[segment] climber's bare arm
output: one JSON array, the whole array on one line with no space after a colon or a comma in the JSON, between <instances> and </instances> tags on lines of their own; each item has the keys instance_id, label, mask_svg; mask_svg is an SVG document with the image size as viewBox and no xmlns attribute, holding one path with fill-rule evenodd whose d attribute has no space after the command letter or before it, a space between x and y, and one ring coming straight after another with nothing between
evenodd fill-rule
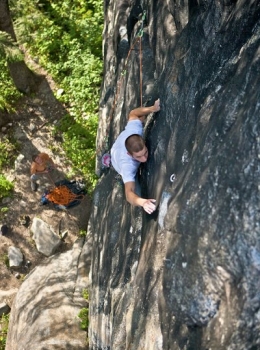
<instances>
[{"instance_id":1,"label":"climber's bare arm","mask_svg":"<svg viewBox=\"0 0 260 350\"><path fill-rule=\"evenodd\" d=\"M154 199L145 199L140 197L134 192L135 190L135 182L126 182L125 185L125 193L127 201L132 205L136 206L140 206L149 214L150 214L155 211L156 207L155 202L157 201Z\"/></svg>"},{"instance_id":2,"label":"climber's bare arm","mask_svg":"<svg viewBox=\"0 0 260 350\"><path fill-rule=\"evenodd\" d=\"M134 120L138 119L144 122L146 117L148 114L158 112L160 109L160 101L161 100L157 99L152 107L140 107L132 110L129 114L128 120Z\"/></svg>"}]
</instances>

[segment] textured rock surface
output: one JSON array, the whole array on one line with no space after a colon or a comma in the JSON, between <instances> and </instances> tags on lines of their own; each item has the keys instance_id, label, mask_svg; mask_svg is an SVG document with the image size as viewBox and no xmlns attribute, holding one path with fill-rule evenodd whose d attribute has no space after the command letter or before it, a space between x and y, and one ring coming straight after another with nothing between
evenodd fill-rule
<instances>
[{"instance_id":1,"label":"textured rock surface","mask_svg":"<svg viewBox=\"0 0 260 350\"><path fill-rule=\"evenodd\" d=\"M115 178L115 172L111 169L104 171L97 165L97 170L102 176L95 193L91 225L91 231L94 239L92 261L92 286L90 312L90 348L121 350L197 349L232 350L259 349L260 307L260 213L259 209L260 171L260 1L244 0L163 1L153 0L111 0L105 2L104 60L105 64L98 139L97 144L100 153L107 151L125 125L129 111L140 104L140 57L139 44L135 45L126 59L142 23L140 15L146 10L142 40L142 93L144 102L160 97L162 110L156 117L150 116L146 128L146 139L150 154L147 164L140 170L143 196L157 199L158 211L150 216L126 203L122 185Z\"/></svg>"},{"instance_id":2,"label":"textured rock surface","mask_svg":"<svg viewBox=\"0 0 260 350\"><path fill-rule=\"evenodd\" d=\"M35 242L38 251L44 255L47 256L51 256L60 245L61 241L58 235L53 232L53 230L50 225L49 225L42 220L38 218L35 217L32 223L31 230L33 234L33 238Z\"/></svg>"},{"instance_id":3,"label":"textured rock surface","mask_svg":"<svg viewBox=\"0 0 260 350\"><path fill-rule=\"evenodd\" d=\"M5 303L7 304L11 307L13 300L18 291L18 289L16 288L14 288L7 291L1 290L0 291L0 303Z\"/></svg>"},{"instance_id":4,"label":"textured rock surface","mask_svg":"<svg viewBox=\"0 0 260 350\"><path fill-rule=\"evenodd\" d=\"M21 265L23 261L23 255L20 249L16 247L12 246L10 246L8 250L9 265L12 269L12 267L17 267L21 266Z\"/></svg>"},{"instance_id":5,"label":"textured rock surface","mask_svg":"<svg viewBox=\"0 0 260 350\"><path fill-rule=\"evenodd\" d=\"M32 349L36 350L67 349L77 349L81 350L86 349L86 333L80 329L80 319L77 317L80 310L86 306L86 301L82 296L82 290L88 287L88 274L90 263L90 251L89 240L85 245L83 238L74 243L73 250L49 258L41 265L35 268L28 276L20 288L13 303L10 319L6 350L13 350Z\"/></svg>"}]
</instances>

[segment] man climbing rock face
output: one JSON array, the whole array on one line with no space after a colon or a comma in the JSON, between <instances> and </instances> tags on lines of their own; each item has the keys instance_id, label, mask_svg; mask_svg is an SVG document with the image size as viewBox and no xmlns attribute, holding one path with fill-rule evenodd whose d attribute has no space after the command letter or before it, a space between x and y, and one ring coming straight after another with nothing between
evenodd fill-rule
<instances>
[{"instance_id":1,"label":"man climbing rock face","mask_svg":"<svg viewBox=\"0 0 260 350\"><path fill-rule=\"evenodd\" d=\"M32 156L31 173L31 188L33 191L37 191L38 186L36 181L39 177L39 175L48 173L50 169L55 167L55 165L53 161L49 156L48 154L44 153L39 153L38 155L34 155Z\"/></svg>"},{"instance_id":2,"label":"man climbing rock face","mask_svg":"<svg viewBox=\"0 0 260 350\"><path fill-rule=\"evenodd\" d=\"M148 155L148 150L142 137L143 131L143 123L148 114L158 112L160 109L160 100L157 99L152 107L140 107L133 110L129 113L128 122L124 131L120 133L111 150L111 161L114 168L122 177L124 183L126 199L131 204L135 206L141 206L146 212L150 214L155 211L156 207L155 203L155 199L148 199L142 198L137 194L136 181L136 176L140 163L147 161Z\"/></svg>"}]
</instances>

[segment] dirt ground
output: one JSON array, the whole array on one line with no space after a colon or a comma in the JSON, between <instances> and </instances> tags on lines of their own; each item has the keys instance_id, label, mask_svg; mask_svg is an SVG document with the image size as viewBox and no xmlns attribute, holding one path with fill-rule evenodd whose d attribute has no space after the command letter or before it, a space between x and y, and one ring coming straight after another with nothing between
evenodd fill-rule
<instances>
[{"instance_id":1,"label":"dirt ground","mask_svg":"<svg viewBox=\"0 0 260 350\"><path fill-rule=\"evenodd\" d=\"M30 229L33 218L38 216L52 227L55 233L60 234L67 229L68 233L61 246L59 252L65 251L71 248L73 243L79 236L81 229L86 231L91 207L91 199L86 195L79 205L67 210L57 210L51 205L40 206L40 200L45 190L53 187L55 181L66 178L71 172L71 167L61 148L62 139L53 136L53 126L66 112L66 108L54 96L54 92L58 90L53 81L45 74L45 79L41 84L38 92L32 97L24 97L16 113L11 116L10 123L0 129L0 137L4 137L4 133L13 133L20 146L20 154L23 159L17 164L16 169L9 169L6 173L7 178L15 182L14 196L3 201L0 205L0 209L9 208L5 215L1 213L0 225L8 225L8 232L6 236L0 235L0 290L8 290L14 288L19 288L25 276L36 266L47 258L37 251ZM47 152L57 166L57 170L52 173L50 177L44 175L40 178L38 192L32 192L30 185L30 174L31 156L40 152ZM16 270L8 268L8 249L11 245L20 248L24 256L24 265ZM71 179L76 180L81 178L75 174ZM18 271L20 276L16 277Z\"/></svg>"}]
</instances>

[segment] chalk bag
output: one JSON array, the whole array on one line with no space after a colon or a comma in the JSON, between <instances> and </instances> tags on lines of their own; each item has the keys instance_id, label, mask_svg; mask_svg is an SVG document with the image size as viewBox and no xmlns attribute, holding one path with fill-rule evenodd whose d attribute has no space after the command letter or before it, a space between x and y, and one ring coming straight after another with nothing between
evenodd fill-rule
<instances>
[{"instance_id":1,"label":"chalk bag","mask_svg":"<svg viewBox=\"0 0 260 350\"><path fill-rule=\"evenodd\" d=\"M108 168L109 166L110 168L111 157L109 153L105 153L102 157L101 161L103 166Z\"/></svg>"}]
</instances>

